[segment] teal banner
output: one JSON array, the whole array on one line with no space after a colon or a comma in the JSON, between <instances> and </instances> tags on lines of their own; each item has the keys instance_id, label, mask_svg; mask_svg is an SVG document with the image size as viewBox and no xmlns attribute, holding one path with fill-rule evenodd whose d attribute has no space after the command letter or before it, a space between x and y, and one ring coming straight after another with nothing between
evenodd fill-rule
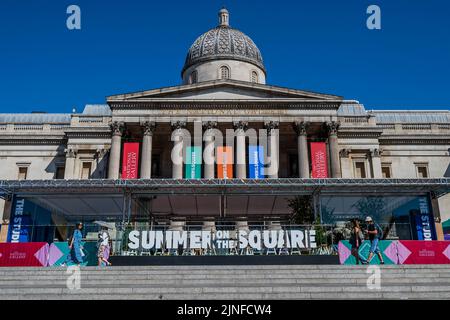
<instances>
[{"instance_id":1,"label":"teal banner","mask_svg":"<svg viewBox=\"0 0 450 320\"><path fill-rule=\"evenodd\" d=\"M185 179L200 179L201 177L202 154L202 152L201 147L195 146L196 147L189 146L186 149Z\"/></svg>"},{"instance_id":2,"label":"teal banner","mask_svg":"<svg viewBox=\"0 0 450 320\"><path fill-rule=\"evenodd\" d=\"M55 242L50 245L49 254L49 266L59 266L64 265L69 266L74 264L70 254L70 250L67 242ZM98 265L97 251L98 251L96 242L82 242L83 252L84 256L82 266L94 266Z\"/></svg>"},{"instance_id":3,"label":"teal banner","mask_svg":"<svg viewBox=\"0 0 450 320\"><path fill-rule=\"evenodd\" d=\"M386 240L381 240L378 244L381 253L385 264L398 264L398 258L396 241ZM340 261L341 264L351 265L352 264L356 264L356 258L352 254L351 250L351 246L348 240L344 240L339 242L338 249ZM370 252L371 242L367 240L361 244L358 254L365 261L368 257ZM375 254L370 264L380 264L379 257Z\"/></svg>"}]
</instances>

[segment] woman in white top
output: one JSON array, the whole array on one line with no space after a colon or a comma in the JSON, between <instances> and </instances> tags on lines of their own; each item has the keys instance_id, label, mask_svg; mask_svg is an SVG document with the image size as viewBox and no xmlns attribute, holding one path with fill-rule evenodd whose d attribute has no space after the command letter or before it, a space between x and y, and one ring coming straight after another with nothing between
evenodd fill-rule
<instances>
[{"instance_id":1,"label":"woman in white top","mask_svg":"<svg viewBox=\"0 0 450 320\"><path fill-rule=\"evenodd\" d=\"M98 266L109 266L112 264L107 260L109 260L110 250L110 238L109 234L105 228L99 232L98 237Z\"/></svg>"}]
</instances>

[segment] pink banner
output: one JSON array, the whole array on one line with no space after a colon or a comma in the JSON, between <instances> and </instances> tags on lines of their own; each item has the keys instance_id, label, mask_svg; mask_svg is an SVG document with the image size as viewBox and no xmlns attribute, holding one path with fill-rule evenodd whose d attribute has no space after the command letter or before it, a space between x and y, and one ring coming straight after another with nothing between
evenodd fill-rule
<instances>
[{"instance_id":1,"label":"pink banner","mask_svg":"<svg viewBox=\"0 0 450 320\"><path fill-rule=\"evenodd\" d=\"M401 240L397 242L397 252L399 260L399 264L450 264L450 243L446 241L411 241Z\"/></svg>"},{"instance_id":2,"label":"pink banner","mask_svg":"<svg viewBox=\"0 0 450 320\"><path fill-rule=\"evenodd\" d=\"M122 179L138 179L138 173L139 151L139 143L124 143L123 151L122 170Z\"/></svg>"},{"instance_id":3,"label":"pink banner","mask_svg":"<svg viewBox=\"0 0 450 320\"><path fill-rule=\"evenodd\" d=\"M405 240L392 241L388 240L381 240L379 243L379 247L385 259L388 258L390 263L397 264L450 264L450 242L446 241ZM339 241L338 248L339 258L341 264L354 264L355 262L351 255L351 246L348 240ZM366 251L366 256L363 258L367 258L368 251L368 247L370 248L370 241L365 241L361 247L362 249L367 242ZM361 255L361 248L359 254Z\"/></svg>"},{"instance_id":4,"label":"pink banner","mask_svg":"<svg viewBox=\"0 0 450 320\"><path fill-rule=\"evenodd\" d=\"M328 178L328 167L327 160L326 143L322 142L310 142L311 151L311 155L312 173L311 178Z\"/></svg>"},{"instance_id":5,"label":"pink banner","mask_svg":"<svg viewBox=\"0 0 450 320\"><path fill-rule=\"evenodd\" d=\"M40 267L47 266L48 262L49 252L49 247L48 243L42 243L0 243L0 267Z\"/></svg>"}]
</instances>

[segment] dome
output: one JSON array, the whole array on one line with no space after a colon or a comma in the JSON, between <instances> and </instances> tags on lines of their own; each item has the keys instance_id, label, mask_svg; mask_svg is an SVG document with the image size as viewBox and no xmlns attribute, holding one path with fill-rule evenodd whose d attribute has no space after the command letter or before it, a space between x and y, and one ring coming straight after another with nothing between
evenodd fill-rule
<instances>
[{"instance_id":1,"label":"dome","mask_svg":"<svg viewBox=\"0 0 450 320\"><path fill-rule=\"evenodd\" d=\"M222 8L219 12L219 25L198 37L189 49L183 69L182 74L189 68L200 63L216 60L231 60L249 63L257 67L265 73L263 61L260 51L251 38L250 38L242 32L229 26L228 19L228 11Z\"/></svg>"}]
</instances>

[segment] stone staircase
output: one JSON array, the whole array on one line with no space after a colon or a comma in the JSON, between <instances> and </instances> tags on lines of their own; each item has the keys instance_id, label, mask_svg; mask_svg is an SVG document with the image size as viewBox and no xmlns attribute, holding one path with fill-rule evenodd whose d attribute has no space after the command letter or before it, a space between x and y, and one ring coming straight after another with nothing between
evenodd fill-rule
<instances>
[{"instance_id":1,"label":"stone staircase","mask_svg":"<svg viewBox=\"0 0 450 320\"><path fill-rule=\"evenodd\" d=\"M381 266L381 289L368 289L367 280L370 276L366 266L306 265L272 266L228 266L178 266L112 267L108 268L82 267L80 273L80 290L71 290L67 288L67 280L69 276L64 268L0 268L0 300L15 299L85 299L89 300L98 299L248 299L252 300L275 299L450 299L450 265L406 266Z\"/></svg>"}]
</instances>

